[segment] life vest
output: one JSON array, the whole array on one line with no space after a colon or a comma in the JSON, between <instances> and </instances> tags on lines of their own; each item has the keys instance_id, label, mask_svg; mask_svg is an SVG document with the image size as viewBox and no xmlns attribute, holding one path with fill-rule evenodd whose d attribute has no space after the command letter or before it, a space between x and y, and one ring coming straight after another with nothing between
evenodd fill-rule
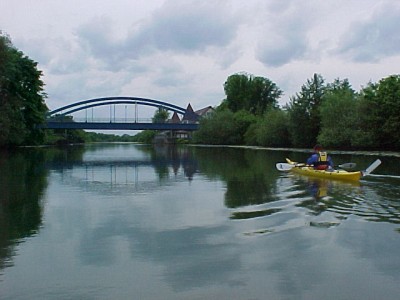
<instances>
[{"instance_id":1,"label":"life vest","mask_svg":"<svg viewBox=\"0 0 400 300\"><path fill-rule=\"evenodd\" d=\"M318 155L318 162L314 164L314 168L318 170L326 170L328 168L329 164L328 160L328 156L326 152L319 152Z\"/></svg>"}]
</instances>

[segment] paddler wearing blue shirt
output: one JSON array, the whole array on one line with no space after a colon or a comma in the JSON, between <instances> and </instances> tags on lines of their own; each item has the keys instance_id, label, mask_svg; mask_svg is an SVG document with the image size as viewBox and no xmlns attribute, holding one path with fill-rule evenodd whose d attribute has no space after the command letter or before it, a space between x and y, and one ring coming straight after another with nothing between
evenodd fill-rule
<instances>
[{"instance_id":1,"label":"paddler wearing blue shirt","mask_svg":"<svg viewBox=\"0 0 400 300\"><path fill-rule=\"evenodd\" d=\"M333 169L333 162L331 158L323 149L321 145L315 145L313 149L314 152L307 160L306 164L314 167L314 169L321 170L328 170Z\"/></svg>"}]
</instances>

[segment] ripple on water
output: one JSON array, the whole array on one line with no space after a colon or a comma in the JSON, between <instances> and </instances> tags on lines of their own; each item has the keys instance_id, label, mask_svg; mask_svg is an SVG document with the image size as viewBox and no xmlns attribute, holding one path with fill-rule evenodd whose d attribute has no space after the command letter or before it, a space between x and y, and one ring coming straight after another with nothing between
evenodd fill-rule
<instances>
[{"instance_id":1,"label":"ripple on water","mask_svg":"<svg viewBox=\"0 0 400 300\"><path fill-rule=\"evenodd\" d=\"M327 229L336 227L347 220L350 215L368 222L384 222L400 224L400 187L393 188L393 184L382 184L378 182L370 181L359 183L354 183L316 179L289 175L285 175L277 179L273 197L274 201L253 206L245 206L235 210L231 213L230 220L258 220L255 224L258 228L245 232L244 235L249 236L262 235L281 232L287 230L308 227Z\"/></svg>"}]
</instances>

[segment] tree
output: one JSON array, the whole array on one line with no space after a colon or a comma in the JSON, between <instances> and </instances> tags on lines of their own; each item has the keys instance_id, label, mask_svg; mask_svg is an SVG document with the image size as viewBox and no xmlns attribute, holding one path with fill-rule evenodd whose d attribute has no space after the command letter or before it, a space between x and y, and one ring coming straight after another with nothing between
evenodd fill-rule
<instances>
[{"instance_id":1,"label":"tree","mask_svg":"<svg viewBox=\"0 0 400 300\"><path fill-rule=\"evenodd\" d=\"M153 123L164 123L168 120L169 116L169 112L165 109L161 107L160 106L156 112L155 112L153 117L152 120Z\"/></svg>"},{"instance_id":2,"label":"tree","mask_svg":"<svg viewBox=\"0 0 400 300\"><path fill-rule=\"evenodd\" d=\"M214 114L209 118L203 118L200 120L199 129L194 133L193 138L194 142L198 143L218 145L234 145L239 144L243 141L243 136L241 135L241 131L235 118L235 114L229 110L216 110Z\"/></svg>"},{"instance_id":3,"label":"tree","mask_svg":"<svg viewBox=\"0 0 400 300\"><path fill-rule=\"evenodd\" d=\"M40 78L43 73L37 69L37 63L32 60L19 51L13 46L9 37L0 33L0 146L27 144L34 144L42 142L44 136L43 131L36 129L34 125L43 123L47 109L44 100L46 96L43 90L44 85Z\"/></svg>"},{"instance_id":4,"label":"tree","mask_svg":"<svg viewBox=\"0 0 400 300\"><path fill-rule=\"evenodd\" d=\"M237 143L240 144L245 144L246 134L248 130L252 125L257 123L257 117L252 114L251 113L244 110L242 110L235 113L234 114L234 121L236 129L235 135L239 136L241 138L237 138Z\"/></svg>"},{"instance_id":5,"label":"tree","mask_svg":"<svg viewBox=\"0 0 400 300\"><path fill-rule=\"evenodd\" d=\"M312 79L308 79L306 84L301 87L300 93L290 99L289 103L286 107L289 114L289 131L292 144L296 147L310 147L316 143L320 128L320 122L319 107L322 102L325 88L324 84L324 80L322 76L315 73Z\"/></svg>"},{"instance_id":6,"label":"tree","mask_svg":"<svg viewBox=\"0 0 400 300\"><path fill-rule=\"evenodd\" d=\"M229 76L227 80L224 84L224 88L226 96L225 104L232 112L236 112L243 110L247 111L255 115L262 115L267 109L277 107L278 105L278 100L283 93L277 86L277 85L267 78L259 77L255 77L251 75L243 73L241 74L236 74Z\"/></svg>"},{"instance_id":7,"label":"tree","mask_svg":"<svg viewBox=\"0 0 400 300\"><path fill-rule=\"evenodd\" d=\"M393 75L382 79L376 84L371 83L361 91L360 110L363 114L363 116L360 121L360 127L366 131L371 141L371 145L379 145L381 149L390 150L400 149L400 75Z\"/></svg>"},{"instance_id":8,"label":"tree","mask_svg":"<svg viewBox=\"0 0 400 300\"><path fill-rule=\"evenodd\" d=\"M290 146L290 142L288 130L288 119L287 112L283 111L279 109L274 109L268 111L261 120L258 125L256 131L256 135L257 143L262 146L275 147L285 147Z\"/></svg>"},{"instance_id":9,"label":"tree","mask_svg":"<svg viewBox=\"0 0 400 300\"><path fill-rule=\"evenodd\" d=\"M341 81L337 78L332 84L328 84L326 88L323 101L320 106L321 128L318 137L318 142L322 144L326 147L344 148L348 148L352 147L355 136L357 133L357 107L356 94L349 83L347 79Z\"/></svg>"}]
</instances>

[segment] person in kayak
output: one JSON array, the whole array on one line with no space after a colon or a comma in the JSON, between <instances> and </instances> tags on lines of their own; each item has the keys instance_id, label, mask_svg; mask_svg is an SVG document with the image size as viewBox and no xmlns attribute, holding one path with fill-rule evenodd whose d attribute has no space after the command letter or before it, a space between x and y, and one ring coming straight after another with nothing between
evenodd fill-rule
<instances>
[{"instance_id":1,"label":"person in kayak","mask_svg":"<svg viewBox=\"0 0 400 300\"><path fill-rule=\"evenodd\" d=\"M333 170L333 162L331 158L323 149L321 145L315 145L313 149L314 152L307 160L306 164L314 167L314 169L321 170Z\"/></svg>"}]
</instances>

